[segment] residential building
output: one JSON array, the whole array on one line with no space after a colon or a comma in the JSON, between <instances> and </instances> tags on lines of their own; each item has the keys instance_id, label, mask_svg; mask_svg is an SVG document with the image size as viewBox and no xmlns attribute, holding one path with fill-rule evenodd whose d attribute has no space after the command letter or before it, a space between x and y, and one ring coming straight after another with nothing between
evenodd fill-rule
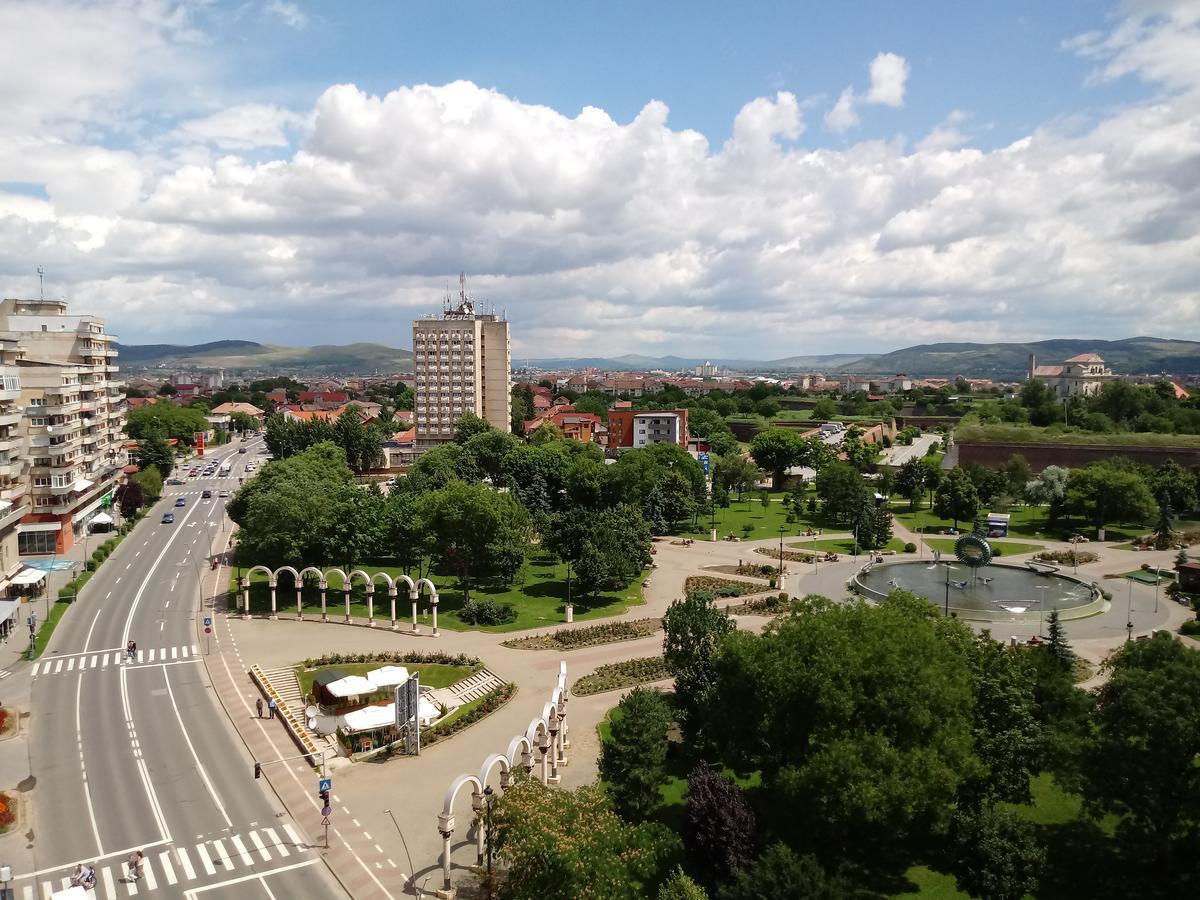
<instances>
[{"instance_id":1,"label":"residential building","mask_svg":"<svg viewBox=\"0 0 1200 900\"><path fill-rule=\"evenodd\" d=\"M524 422L524 433L530 435L544 424L551 424L557 427L565 438L585 442L592 442L595 438L602 421L598 415L576 411L573 405L563 403L555 406L540 413L533 418Z\"/></svg>"},{"instance_id":2,"label":"residential building","mask_svg":"<svg viewBox=\"0 0 1200 900\"><path fill-rule=\"evenodd\" d=\"M716 377L718 373L718 366L714 365L710 361L706 361L703 365L697 365L694 369L694 374L707 379Z\"/></svg>"},{"instance_id":3,"label":"residential building","mask_svg":"<svg viewBox=\"0 0 1200 900\"><path fill-rule=\"evenodd\" d=\"M15 347L14 361L19 377L20 430L27 463L24 473L24 516L18 527L17 543L20 554L52 554L65 552L86 534L91 520L111 502L112 493L127 459L124 447L124 424L127 405L122 386L116 379L114 336L105 332L103 320L89 316L68 315L65 301L4 299L0 304L0 333L5 345ZM0 500L12 500L16 487L8 496L0 492Z\"/></svg>"},{"instance_id":4,"label":"residential building","mask_svg":"<svg viewBox=\"0 0 1200 900\"><path fill-rule=\"evenodd\" d=\"M608 445L610 449L627 448L640 448L656 443L675 443L687 448L689 438L687 429L688 409L650 411L611 408L608 414Z\"/></svg>"},{"instance_id":5,"label":"residential building","mask_svg":"<svg viewBox=\"0 0 1200 900\"><path fill-rule=\"evenodd\" d=\"M1062 400L1076 396L1091 396L1097 394L1105 383L1119 378L1106 367L1102 358L1094 353L1083 353L1069 359L1060 365L1037 366L1036 355L1031 353L1029 357L1029 378L1043 382L1053 390L1057 399Z\"/></svg>"},{"instance_id":6,"label":"residential building","mask_svg":"<svg viewBox=\"0 0 1200 900\"><path fill-rule=\"evenodd\" d=\"M212 415L220 415L231 416L236 413L241 413L249 416L253 418L260 424L262 423L264 414L263 410L249 403L239 402L226 402L212 409Z\"/></svg>"},{"instance_id":7,"label":"residential building","mask_svg":"<svg viewBox=\"0 0 1200 900\"><path fill-rule=\"evenodd\" d=\"M442 313L413 321L413 356L415 376L415 407L416 449L422 450L452 441L456 422L464 413L472 413L486 420L497 430L509 432L511 417L511 358L509 322L494 314L477 312L460 278L459 302L453 307L447 305Z\"/></svg>"}]
</instances>

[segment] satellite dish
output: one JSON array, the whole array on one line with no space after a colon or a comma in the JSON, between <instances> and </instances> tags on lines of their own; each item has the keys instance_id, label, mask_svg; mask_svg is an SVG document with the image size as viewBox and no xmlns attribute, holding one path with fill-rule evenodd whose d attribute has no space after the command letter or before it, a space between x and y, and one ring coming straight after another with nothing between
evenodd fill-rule
<instances>
[{"instance_id":1,"label":"satellite dish","mask_svg":"<svg viewBox=\"0 0 1200 900\"><path fill-rule=\"evenodd\" d=\"M318 715L320 711L316 705L309 704L305 709L305 714L310 720Z\"/></svg>"},{"instance_id":2,"label":"satellite dish","mask_svg":"<svg viewBox=\"0 0 1200 900\"><path fill-rule=\"evenodd\" d=\"M307 721L307 726L308 730L312 731L316 731L316 717L309 717Z\"/></svg>"}]
</instances>

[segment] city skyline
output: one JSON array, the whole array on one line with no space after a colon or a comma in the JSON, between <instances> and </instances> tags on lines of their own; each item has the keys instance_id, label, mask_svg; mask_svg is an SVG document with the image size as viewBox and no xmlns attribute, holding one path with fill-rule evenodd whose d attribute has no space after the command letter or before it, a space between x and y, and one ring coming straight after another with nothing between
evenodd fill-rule
<instances>
[{"instance_id":1,"label":"city skyline","mask_svg":"<svg viewBox=\"0 0 1200 900\"><path fill-rule=\"evenodd\" d=\"M0 11L0 44L14 64L0 85L12 100L0 153L0 276L4 296L38 297L37 265L47 269L46 291L107 319L128 344L238 338L297 346L368 339L399 347L412 319L436 308L446 283L466 268L474 295L509 313L515 358L644 354L770 359L802 354L884 351L918 342L1188 333L1200 317L1195 160L1200 149L1197 3L1138 2L1047 10L1026 3L996 11L800 11L763 3L750 16L702 5L686 16L619 5L602 14L468 6L446 21L435 10L293 2L191 4L149 0L108 4L12 3ZM32 54L61 60L52 77L27 78Z\"/></svg>"}]
</instances>

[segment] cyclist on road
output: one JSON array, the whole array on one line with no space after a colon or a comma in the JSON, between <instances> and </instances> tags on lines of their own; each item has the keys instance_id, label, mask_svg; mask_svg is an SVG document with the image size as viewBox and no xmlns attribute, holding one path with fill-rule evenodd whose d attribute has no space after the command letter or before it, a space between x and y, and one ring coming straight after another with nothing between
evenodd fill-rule
<instances>
[{"instance_id":1,"label":"cyclist on road","mask_svg":"<svg viewBox=\"0 0 1200 900\"><path fill-rule=\"evenodd\" d=\"M81 863L76 866L70 885L81 887L86 890L90 890L95 887L96 883L95 872L89 864Z\"/></svg>"}]
</instances>

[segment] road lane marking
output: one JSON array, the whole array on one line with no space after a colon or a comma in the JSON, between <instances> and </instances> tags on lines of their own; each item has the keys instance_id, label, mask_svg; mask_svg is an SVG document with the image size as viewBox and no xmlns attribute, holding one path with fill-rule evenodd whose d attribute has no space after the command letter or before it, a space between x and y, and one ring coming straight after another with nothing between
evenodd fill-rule
<instances>
[{"instance_id":1,"label":"road lane marking","mask_svg":"<svg viewBox=\"0 0 1200 900\"><path fill-rule=\"evenodd\" d=\"M249 837L256 847L260 855L264 861L269 861L271 857L262 839L257 831L249 831Z\"/></svg>"},{"instance_id":2,"label":"road lane marking","mask_svg":"<svg viewBox=\"0 0 1200 900\"><path fill-rule=\"evenodd\" d=\"M262 829L268 837L271 845L281 856L286 857L290 855L290 851L287 847L285 843L281 841L276 831L270 827L266 827Z\"/></svg>"},{"instance_id":3,"label":"road lane marking","mask_svg":"<svg viewBox=\"0 0 1200 900\"><path fill-rule=\"evenodd\" d=\"M233 835L230 839L245 865L250 866L254 866L254 859L248 852L244 843L239 835Z\"/></svg>"},{"instance_id":4,"label":"road lane marking","mask_svg":"<svg viewBox=\"0 0 1200 900\"><path fill-rule=\"evenodd\" d=\"M178 647L171 647L171 659L174 660L178 658Z\"/></svg>"},{"instance_id":5,"label":"road lane marking","mask_svg":"<svg viewBox=\"0 0 1200 900\"><path fill-rule=\"evenodd\" d=\"M97 608L95 616L87 634L83 648L85 654L88 650L90 645L90 641L95 627L103 608Z\"/></svg>"},{"instance_id":6,"label":"road lane marking","mask_svg":"<svg viewBox=\"0 0 1200 900\"><path fill-rule=\"evenodd\" d=\"M164 876L168 884L173 885L177 883L177 878L170 860L170 851L163 851L159 856L159 865L162 867Z\"/></svg>"},{"instance_id":7,"label":"road lane marking","mask_svg":"<svg viewBox=\"0 0 1200 900\"><path fill-rule=\"evenodd\" d=\"M169 681L169 676L164 665L163 670L166 689L182 733L194 760L197 769L208 790L210 797L220 812L227 826L231 827L232 823L220 798L197 754L184 724Z\"/></svg>"},{"instance_id":8,"label":"road lane marking","mask_svg":"<svg viewBox=\"0 0 1200 900\"><path fill-rule=\"evenodd\" d=\"M81 773L86 803L93 830L97 848L97 857L104 857L104 853L88 779L83 754L83 734L81 720L81 703L83 679L82 674L78 680L75 710L75 725L79 752Z\"/></svg>"},{"instance_id":9,"label":"road lane marking","mask_svg":"<svg viewBox=\"0 0 1200 900\"><path fill-rule=\"evenodd\" d=\"M185 877L189 880L195 879L196 875L195 871L192 865L186 849L182 847L176 847L175 852L178 860L184 872Z\"/></svg>"},{"instance_id":10,"label":"road lane marking","mask_svg":"<svg viewBox=\"0 0 1200 900\"><path fill-rule=\"evenodd\" d=\"M67 664L66 671L71 672L74 668L75 658L73 657L67 660ZM83 667L81 664L81 670Z\"/></svg>"},{"instance_id":11,"label":"road lane marking","mask_svg":"<svg viewBox=\"0 0 1200 900\"><path fill-rule=\"evenodd\" d=\"M54 671L56 674L61 671L64 665L64 661L60 659L58 661Z\"/></svg>"},{"instance_id":12,"label":"road lane marking","mask_svg":"<svg viewBox=\"0 0 1200 900\"><path fill-rule=\"evenodd\" d=\"M270 876L318 864L321 860L314 858L273 869L254 873L189 890L184 893L185 900L195 900L200 894L217 889L256 880L265 883L265 879Z\"/></svg>"},{"instance_id":13,"label":"road lane marking","mask_svg":"<svg viewBox=\"0 0 1200 900\"><path fill-rule=\"evenodd\" d=\"M212 862L205 844L199 844L196 848L202 866L208 875L215 874L216 870Z\"/></svg>"},{"instance_id":14,"label":"road lane marking","mask_svg":"<svg viewBox=\"0 0 1200 900\"><path fill-rule=\"evenodd\" d=\"M226 867L232 867L232 860L225 848L223 842L219 839L213 839L211 843L216 853L216 860Z\"/></svg>"},{"instance_id":15,"label":"road lane marking","mask_svg":"<svg viewBox=\"0 0 1200 900\"><path fill-rule=\"evenodd\" d=\"M32 671L32 676L37 676L41 662L35 662Z\"/></svg>"},{"instance_id":16,"label":"road lane marking","mask_svg":"<svg viewBox=\"0 0 1200 900\"><path fill-rule=\"evenodd\" d=\"M147 890L155 890L157 887L157 882L151 864L149 857L143 859L143 877L146 882Z\"/></svg>"}]
</instances>

